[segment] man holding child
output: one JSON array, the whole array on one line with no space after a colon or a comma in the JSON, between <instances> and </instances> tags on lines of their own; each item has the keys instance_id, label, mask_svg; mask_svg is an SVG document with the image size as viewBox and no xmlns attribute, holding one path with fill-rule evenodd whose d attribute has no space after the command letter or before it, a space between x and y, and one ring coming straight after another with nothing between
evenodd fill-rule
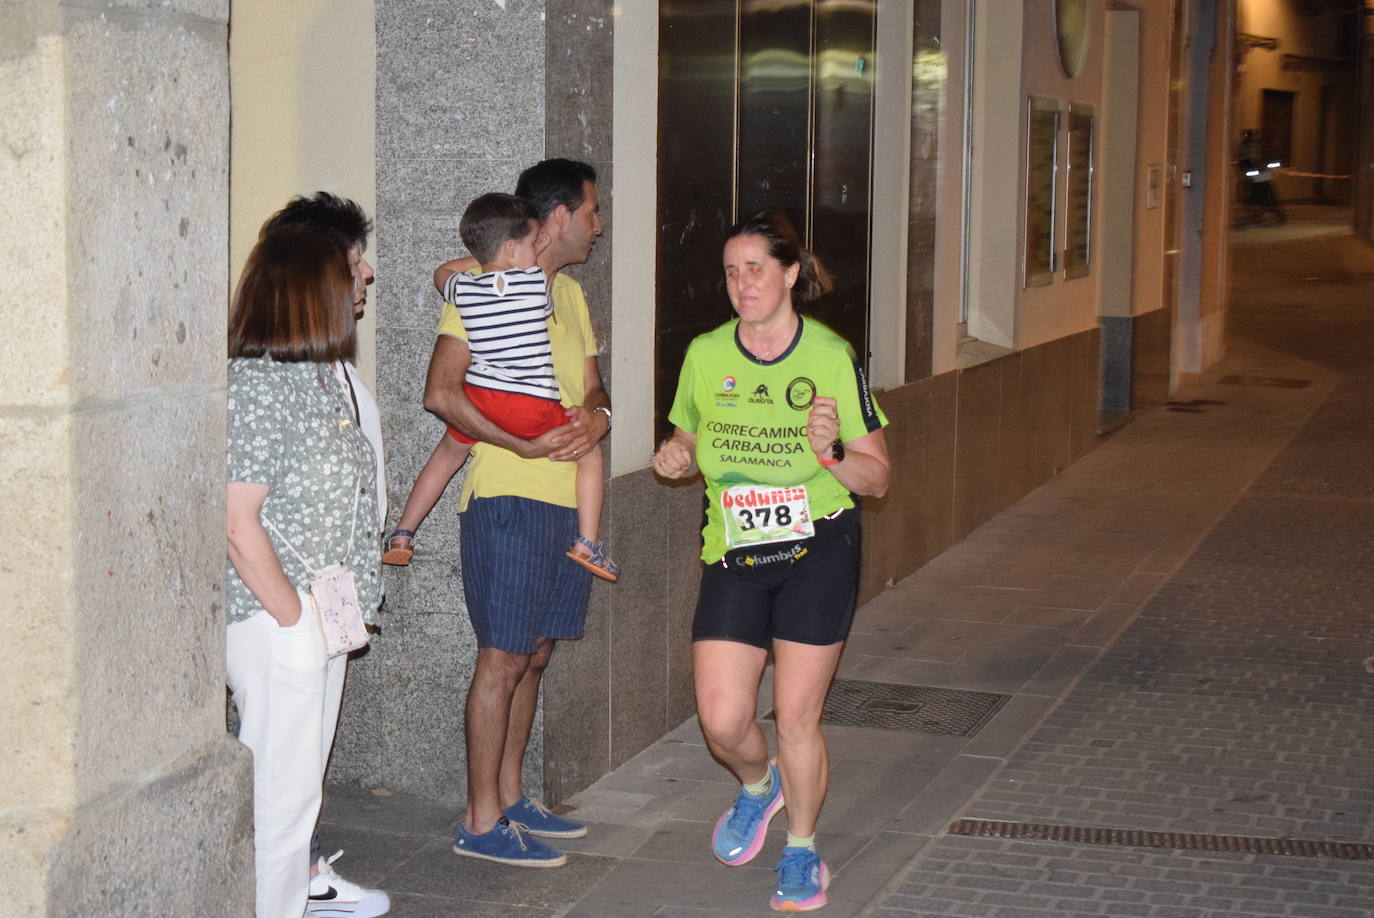
<instances>
[{"instance_id":1,"label":"man holding child","mask_svg":"<svg viewBox=\"0 0 1374 918\"><path fill-rule=\"evenodd\" d=\"M536 257L547 279L552 315L548 322L555 374L569 422L531 440L517 438L490 420L467 398L463 385L473 358L457 308L445 305L426 380L424 408L477 441L460 497L461 555L466 601L480 647L466 703L468 805L454 844L456 853L518 866L552 867L565 863L566 855L530 835L556 839L584 836L586 827L554 814L521 792L521 770L537 704L540 680L557 640L582 636L591 574L564 554L578 535L576 465L610 430L611 410L597 364L598 347L580 284L560 272L566 266L585 262L601 230L595 170L585 163L555 158L534 165L521 174L515 193L532 204L547 244ZM438 267L434 281L441 291L452 274L474 263L461 258Z\"/></svg>"}]
</instances>

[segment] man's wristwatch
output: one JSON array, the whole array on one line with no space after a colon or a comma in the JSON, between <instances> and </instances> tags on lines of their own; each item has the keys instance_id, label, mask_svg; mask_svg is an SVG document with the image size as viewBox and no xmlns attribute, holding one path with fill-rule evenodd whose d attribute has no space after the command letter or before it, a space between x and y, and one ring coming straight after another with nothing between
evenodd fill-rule
<instances>
[{"instance_id":1,"label":"man's wristwatch","mask_svg":"<svg viewBox=\"0 0 1374 918\"><path fill-rule=\"evenodd\" d=\"M827 468L837 464L845 459L845 448L843 442L837 439L831 444L831 458L824 458L817 452L817 459L820 465Z\"/></svg>"},{"instance_id":2,"label":"man's wristwatch","mask_svg":"<svg viewBox=\"0 0 1374 918\"><path fill-rule=\"evenodd\" d=\"M610 429L612 420L612 413L609 408L602 406L594 409L595 412L603 413L607 419L608 426L608 430Z\"/></svg>"}]
</instances>

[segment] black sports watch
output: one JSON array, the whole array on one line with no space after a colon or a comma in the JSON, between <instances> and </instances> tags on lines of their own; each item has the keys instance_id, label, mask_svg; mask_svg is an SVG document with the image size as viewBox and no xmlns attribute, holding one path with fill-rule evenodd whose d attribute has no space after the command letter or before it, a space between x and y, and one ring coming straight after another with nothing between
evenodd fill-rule
<instances>
[{"instance_id":1,"label":"black sports watch","mask_svg":"<svg viewBox=\"0 0 1374 918\"><path fill-rule=\"evenodd\" d=\"M844 460L845 456L845 448L843 442L837 438L831 445L831 459L821 458L818 453L817 457L819 464L827 468L836 464Z\"/></svg>"}]
</instances>

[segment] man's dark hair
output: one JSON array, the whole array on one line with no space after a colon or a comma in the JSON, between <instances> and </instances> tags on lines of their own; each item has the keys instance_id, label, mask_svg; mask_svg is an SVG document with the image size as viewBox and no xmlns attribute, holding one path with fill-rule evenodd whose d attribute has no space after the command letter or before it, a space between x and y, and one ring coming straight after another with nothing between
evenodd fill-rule
<instances>
[{"instance_id":1,"label":"man's dark hair","mask_svg":"<svg viewBox=\"0 0 1374 918\"><path fill-rule=\"evenodd\" d=\"M504 193L488 193L478 197L469 204L460 221L459 232L462 242L483 265L495 260L504 241L523 238L540 222L534 207L526 198Z\"/></svg>"},{"instance_id":2,"label":"man's dark hair","mask_svg":"<svg viewBox=\"0 0 1374 918\"><path fill-rule=\"evenodd\" d=\"M373 226L360 205L352 200L340 197L324 191L320 191L311 196L296 196L264 223L259 234L260 239L273 230L286 226L306 226L321 232L333 233L342 237L351 245L357 245L360 251L364 251Z\"/></svg>"},{"instance_id":3,"label":"man's dark hair","mask_svg":"<svg viewBox=\"0 0 1374 918\"><path fill-rule=\"evenodd\" d=\"M559 205L566 206L569 211L574 211L582 204L584 195L583 182L597 182L596 170L587 163L560 158L541 161L521 172L515 191L516 195L525 199L533 205L542 224Z\"/></svg>"}]
</instances>

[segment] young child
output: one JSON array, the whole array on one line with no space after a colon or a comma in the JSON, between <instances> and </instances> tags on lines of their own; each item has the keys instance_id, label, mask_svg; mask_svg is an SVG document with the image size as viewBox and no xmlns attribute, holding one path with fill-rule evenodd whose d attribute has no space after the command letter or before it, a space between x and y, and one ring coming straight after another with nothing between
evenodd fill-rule
<instances>
[{"instance_id":1,"label":"young child","mask_svg":"<svg viewBox=\"0 0 1374 918\"><path fill-rule=\"evenodd\" d=\"M530 440L568 422L553 369L552 349L546 323L552 309L548 294L548 279L536 263L539 224L535 210L524 198L493 192L472 200L460 222L460 239L480 264L481 274L453 273L444 284L444 298L458 309L466 331L472 360L463 386L468 398L487 418L514 436ZM403 566L412 560L414 532L436 504L453 475L463 466L476 440L450 426L416 479L396 529L388 538L383 562ZM604 580L617 581L620 567L607 556L597 537L603 497L602 452L598 444L577 460L576 485L579 535L566 554Z\"/></svg>"}]
</instances>

